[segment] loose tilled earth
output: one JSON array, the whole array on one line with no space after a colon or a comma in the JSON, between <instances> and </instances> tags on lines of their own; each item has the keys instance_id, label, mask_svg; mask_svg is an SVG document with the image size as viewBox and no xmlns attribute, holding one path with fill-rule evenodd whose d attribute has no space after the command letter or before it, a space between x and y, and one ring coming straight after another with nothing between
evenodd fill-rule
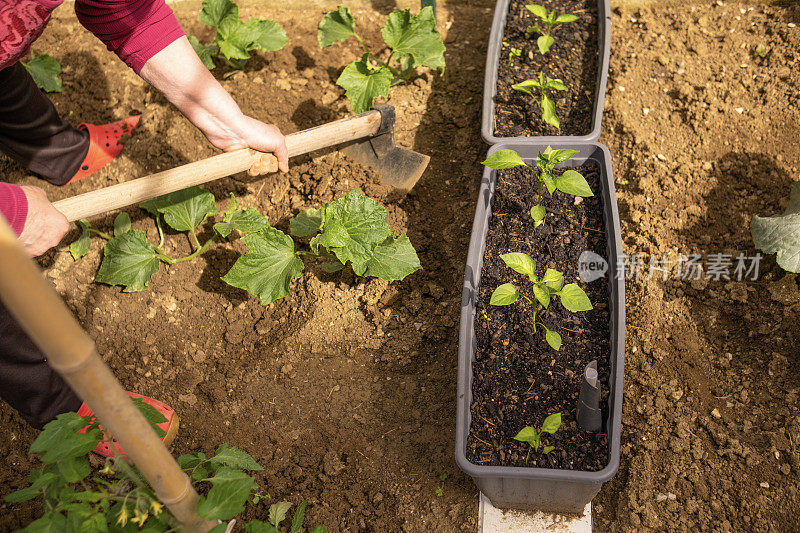
<instances>
[{"instance_id":1,"label":"loose tilled earth","mask_svg":"<svg viewBox=\"0 0 800 533\"><path fill-rule=\"evenodd\" d=\"M183 425L173 451L210 450L224 441L246 449L266 468L256 478L273 498L309 499L309 523L324 523L333 531L475 531L478 492L453 462L457 333L460 293L470 227L486 148L478 138L482 72L492 9L490 1L442 4L438 13L448 48L445 78L426 74L391 92L398 108L400 143L432 155L430 168L409 197L394 199L374 183L374 176L332 152L297 161L289 175L253 180L240 176L210 185L223 207L228 190L284 228L288 216L360 185L387 203L395 230L407 229L425 268L397 285L327 275L310 267L288 297L268 308L218 280L243 246L238 242L218 247L195 262L163 267L146 292L132 294L90 283L101 256L99 241L80 263L73 263L64 245L39 260L47 276L65 298L125 387L166 400L179 410ZM594 501L595 526L602 531L662 530L787 531L795 529L800 500L800 390L797 345L800 338L800 289L767 257L756 281L681 280L674 275L627 281L627 356L621 468ZM770 215L780 211L800 170L800 28L800 7L709 1L612 10L612 58L603 136L614 158L625 252L663 258L663 254L724 253L754 255L748 228L752 214ZM145 119L118 162L75 186L45 189L57 199L211 155L215 151L177 112L133 75L78 25L67 6L62 6L33 51L53 54L64 66L64 93L52 97L60 111L72 121L108 122L140 110ZM284 50L253 59L246 72L222 81L248 113L291 132L347 114L346 103L334 82L341 67L358 56L355 42L319 51L314 29L324 10L266 6L241 12L276 19L287 29L291 42ZM19 488L36 461L26 453L36 433L2 405L1 492ZM31 504L0 505L0 530L27 524L41 509ZM373 43L389 4L354 10ZM188 30L208 40L211 32L196 21L197 3L182 3L175 9ZM16 183L42 184L6 159L1 159L0 175ZM147 216L131 207L135 227L155 233ZM183 237L170 237L172 251L189 251ZM753 53L760 42L768 49L766 59ZM111 214L96 223L110 228ZM262 503L249 516L266 513Z\"/></svg>"}]
</instances>

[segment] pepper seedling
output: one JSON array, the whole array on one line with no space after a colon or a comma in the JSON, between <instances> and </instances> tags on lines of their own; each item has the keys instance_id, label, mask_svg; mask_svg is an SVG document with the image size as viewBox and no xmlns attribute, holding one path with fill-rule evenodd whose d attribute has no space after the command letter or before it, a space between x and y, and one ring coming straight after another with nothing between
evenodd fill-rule
<instances>
[{"instance_id":1,"label":"pepper seedling","mask_svg":"<svg viewBox=\"0 0 800 533\"><path fill-rule=\"evenodd\" d=\"M515 57L520 58L522 54L522 49L512 47L506 42L502 42L503 49L508 49L509 53L508 58L509 63L513 63L513 58Z\"/></svg>"},{"instance_id":2,"label":"pepper seedling","mask_svg":"<svg viewBox=\"0 0 800 533\"><path fill-rule=\"evenodd\" d=\"M541 428L537 430L535 426L527 426L521 429L514 438L516 441L526 442L530 445L528 451L526 458L526 464L528 461L532 450L537 452L542 444L541 438L543 433L555 434L560 427L562 422L561 417L561 413L555 413L548 416L544 421ZM549 454L555 447L546 445L542 449L543 454Z\"/></svg>"},{"instance_id":3,"label":"pepper seedling","mask_svg":"<svg viewBox=\"0 0 800 533\"><path fill-rule=\"evenodd\" d=\"M526 9L538 17L541 21L542 25L536 24L530 27L526 31L526 35L530 36L535 33L539 33L540 36L537 40L537 44L540 54L544 55L549 51L555 40L551 34L554 28L563 24L576 21L579 17L572 14L564 14L558 15L554 9L548 13L546 8L541 5L532 4L530 5L525 5Z\"/></svg>"},{"instance_id":4,"label":"pepper seedling","mask_svg":"<svg viewBox=\"0 0 800 533\"><path fill-rule=\"evenodd\" d=\"M549 267L541 278L536 276L536 261L527 254L518 252L513 252L500 255L504 263L513 270L528 277L533 285L533 293L535 300L520 292L514 284L509 282L500 285L493 292L490 299L490 305L499 306L504 306L512 304L522 297L534 306L533 315L531 320L535 334L538 326L545 330L545 340L554 350L558 351L562 344L562 339L559 333L548 328L536 318L541 304L546 310L554 297L558 296L564 308L573 312L590 311L593 307L586 294L576 283L564 284L564 278L563 273Z\"/></svg>"},{"instance_id":5,"label":"pepper seedling","mask_svg":"<svg viewBox=\"0 0 800 533\"><path fill-rule=\"evenodd\" d=\"M560 130L560 121L555 109L555 103L548 95L548 91L553 90L563 91L568 89L560 79L553 79L548 77L541 71L537 79L528 79L516 84L512 85L512 89L522 92L534 97L536 96L531 89L538 88L540 92L540 96L539 105L542 117L545 122Z\"/></svg>"},{"instance_id":6,"label":"pepper seedling","mask_svg":"<svg viewBox=\"0 0 800 533\"><path fill-rule=\"evenodd\" d=\"M583 197L592 197L593 193L584 176L574 170L567 170L557 176L555 172L555 165L568 160L580 152L578 150L566 149L558 149L554 150L549 146L543 151L538 154L536 164L540 171L538 175L537 198L536 206L532 207L530 213L537 227L543 223L546 215L546 209L541 205L543 196L542 186L543 184L551 195L557 190L571 195ZM490 155L482 164L494 169L504 169L522 166L530 168L516 151L508 149L501 149Z\"/></svg>"}]
</instances>

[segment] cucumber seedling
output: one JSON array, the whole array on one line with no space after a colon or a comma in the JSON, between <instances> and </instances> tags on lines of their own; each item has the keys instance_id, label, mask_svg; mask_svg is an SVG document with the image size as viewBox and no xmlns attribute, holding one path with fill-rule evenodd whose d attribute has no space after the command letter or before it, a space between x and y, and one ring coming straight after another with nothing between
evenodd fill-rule
<instances>
[{"instance_id":1,"label":"cucumber seedling","mask_svg":"<svg viewBox=\"0 0 800 533\"><path fill-rule=\"evenodd\" d=\"M532 4L530 5L525 5L526 9L532 13L540 19L541 25L537 23L526 30L526 35L529 36L539 32L540 36L537 40L537 44L540 54L544 55L549 51L555 40L551 34L554 28L563 24L576 21L580 18L572 14L564 14L558 15L555 10L548 12L545 7L541 5Z\"/></svg>"},{"instance_id":2,"label":"cucumber seedling","mask_svg":"<svg viewBox=\"0 0 800 533\"><path fill-rule=\"evenodd\" d=\"M526 464L528 461L532 450L537 452L542 445L542 436L544 433L555 434L561 425L561 413L556 413L548 416L544 421L540 429L533 426L527 426L521 429L514 438L515 440L529 443L528 453L526 457ZM545 455L554 450L554 446L544 445L542 451Z\"/></svg>"},{"instance_id":3,"label":"cucumber seedling","mask_svg":"<svg viewBox=\"0 0 800 533\"><path fill-rule=\"evenodd\" d=\"M522 92L535 97L533 89L539 89L539 106L542 118L546 123L560 130L560 121L558 115L556 114L554 101L548 96L548 92L552 90L563 91L568 89L560 79L553 79L548 77L541 71L537 79L528 79L516 84L512 85L512 89Z\"/></svg>"},{"instance_id":4,"label":"cucumber seedling","mask_svg":"<svg viewBox=\"0 0 800 533\"><path fill-rule=\"evenodd\" d=\"M540 171L538 175L537 196L536 205L530 209L530 213L537 227L543 223L546 215L546 209L542 206L543 192L542 187L543 185L551 195L557 190L567 194L583 197L591 197L593 194L584 176L574 170L567 170L560 174L555 174L555 165L568 160L579 152L578 150L566 149L558 149L554 150L549 146L543 151L538 154L536 164ZM521 166L530 168L516 151L508 149L501 149L490 155L482 164L493 169L506 169Z\"/></svg>"},{"instance_id":5,"label":"cucumber seedling","mask_svg":"<svg viewBox=\"0 0 800 533\"><path fill-rule=\"evenodd\" d=\"M355 20L348 8L340 5L337 9L326 14L318 26L318 42L320 47L325 48L354 36L364 51L360 59L346 66L335 84L343 88L354 112L361 113L371 109L374 97L387 97L390 87L408 80L418 67L429 67L444 72L445 66L445 46L437 29L435 15L432 6L426 6L416 15L412 16L409 9L395 11L390 14L381 32L384 41L389 50L388 56L375 54L355 30Z\"/></svg>"},{"instance_id":6,"label":"cucumber seedling","mask_svg":"<svg viewBox=\"0 0 800 533\"><path fill-rule=\"evenodd\" d=\"M545 330L545 340L554 350L558 351L562 344L562 339L559 333L548 328L538 318L539 304L546 310L554 297L558 296L564 308L573 312L589 311L593 308L586 294L576 283L564 284L564 277L562 272L549 268L545 272L541 278L536 276L536 263L527 253L513 252L500 255L504 263L513 270L528 277L533 286L534 299L520 292L516 285L509 282L500 285L493 292L490 299L490 305L499 306L511 305L521 297L528 301L533 307L533 314L531 321L535 334L538 326Z\"/></svg>"}]
</instances>

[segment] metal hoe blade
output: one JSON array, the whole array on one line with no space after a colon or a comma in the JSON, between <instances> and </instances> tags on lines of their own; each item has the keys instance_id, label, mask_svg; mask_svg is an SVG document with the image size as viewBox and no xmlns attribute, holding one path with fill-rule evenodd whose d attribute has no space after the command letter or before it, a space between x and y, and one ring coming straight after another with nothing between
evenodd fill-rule
<instances>
[{"instance_id":1,"label":"metal hoe blade","mask_svg":"<svg viewBox=\"0 0 800 533\"><path fill-rule=\"evenodd\" d=\"M427 167L431 157L408 149L396 146L394 138L395 118L394 107L380 103L374 107L381 112L382 121L378 132L372 137L345 145L340 150L354 160L373 169L379 174L382 184L406 192L416 184Z\"/></svg>"}]
</instances>

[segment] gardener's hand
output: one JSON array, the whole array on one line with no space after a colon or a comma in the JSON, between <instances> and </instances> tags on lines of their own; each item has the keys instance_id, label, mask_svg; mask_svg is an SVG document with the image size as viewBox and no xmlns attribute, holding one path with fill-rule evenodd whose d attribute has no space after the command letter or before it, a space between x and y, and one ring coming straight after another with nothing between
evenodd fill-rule
<instances>
[{"instance_id":1,"label":"gardener's hand","mask_svg":"<svg viewBox=\"0 0 800 533\"><path fill-rule=\"evenodd\" d=\"M262 153L247 173L252 176L280 171L288 173L288 153L284 137L276 126L264 123L242 114L231 127L221 129L222 136L217 131L206 135L214 145L227 152L243 148L250 148Z\"/></svg>"},{"instance_id":2,"label":"gardener's hand","mask_svg":"<svg viewBox=\"0 0 800 533\"><path fill-rule=\"evenodd\" d=\"M54 208L42 189L34 186L22 186L28 202L28 208L27 217L19 239L29 254L33 257L39 256L60 242L69 229L69 222L63 214Z\"/></svg>"}]
</instances>

